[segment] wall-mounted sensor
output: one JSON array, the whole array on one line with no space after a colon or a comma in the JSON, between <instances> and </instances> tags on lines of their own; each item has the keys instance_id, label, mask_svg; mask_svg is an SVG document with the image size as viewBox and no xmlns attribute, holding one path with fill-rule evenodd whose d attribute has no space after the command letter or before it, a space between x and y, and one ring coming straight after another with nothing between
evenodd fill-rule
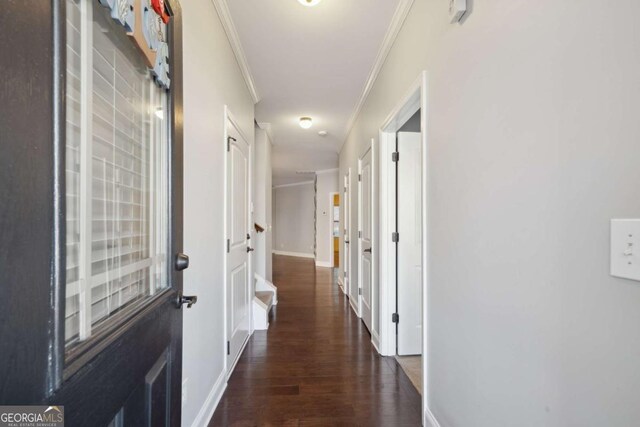
<instances>
[{"instance_id":1,"label":"wall-mounted sensor","mask_svg":"<svg viewBox=\"0 0 640 427\"><path fill-rule=\"evenodd\" d=\"M467 0L449 0L449 11L450 23L454 24L460 22L460 21L467 11Z\"/></svg>"},{"instance_id":2,"label":"wall-mounted sensor","mask_svg":"<svg viewBox=\"0 0 640 427\"><path fill-rule=\"evenodd\" d=\"M327 131L321 130L323 131L320 131L319 130L318 135L323 137L327 135L328 134Z\"/></svg>"}]
</instances>

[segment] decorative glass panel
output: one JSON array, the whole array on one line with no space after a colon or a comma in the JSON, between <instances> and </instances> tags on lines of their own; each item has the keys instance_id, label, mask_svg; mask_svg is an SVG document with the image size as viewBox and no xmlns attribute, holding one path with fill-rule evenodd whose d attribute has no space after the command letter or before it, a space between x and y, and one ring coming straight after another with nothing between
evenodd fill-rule
<instances>
[{"instance_id":1,"label":"decorative glass panel","mask_svg":"<svg viewBox=\"0 0 640 427\"><path fill-rule=\"evenodd\" d=\"M141 55L122 26L112 19L108 10L92 0L67 0L67 111L66 164L67 268L65 339L68 346L91 337L93 331L106 323L115 315L139 306L160 290L169 286L167 257L168 239L168 95L166 90L157 86Z\"/></svg>"}]
</instances>

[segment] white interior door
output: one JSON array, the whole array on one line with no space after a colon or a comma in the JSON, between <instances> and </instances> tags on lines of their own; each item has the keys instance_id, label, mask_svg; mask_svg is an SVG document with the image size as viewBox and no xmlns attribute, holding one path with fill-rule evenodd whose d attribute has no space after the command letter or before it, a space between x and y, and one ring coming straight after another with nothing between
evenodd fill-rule
<instances>
[{"instance_id":1,"label":"white interior door","mask_svg":"<svg viewBox=\"0 0 640 427\"><path fill-rule=\"evenodd\" d=\"M372 311L372 200L372 151L370 146L369 148L359 161L359 169L360 173L359 180L359 233L360 237L359 242L359 276L361 299L361 316L367 328L371 331Z\"/></svg>"},{"instance_id":2,"label":"white interior door","mask_svg":"<svg viewBox=\"0 0 640 427\"><path fill-rule=\"evenodd\" d=\"M226 223L227 246L226 269L227 352L228 356L227 365L230 372L250 334L250 294L248 245L249 209L249 189L250 147L231 121L227 120L227 190L226 198L227 202Z\"/></svg>"},{"instance_id":3,"label":"white interior door","mask_svg":"<svg viewBox=\"0 0 640 427\"><path fill-rule=\"evenodd\" d=\"M398 271L397 295L399 320L398 325L398 341L397 346L399 355L416 355L421 354L422 344L422 291L421 280L422 274L421 251L422 236L421 217L421 133L398 132L398 142L399 160L397 164L398 171L397 194L397 213L399 240L397 245L398 255L397 267Z\"/></svg>"},{"instance_id":4,"label":"white interior door","mask_svg":"<svg viewBox=\"0 0 640 427\"><path fill-rule=\"evenodd\" d=\"M350 172L347 172L344 178L344 192L343 199L344 215L343 219L344 225L344 231L343 240L344 248L343 255L344 259L343 264L343 292L349 295L349 285L351 264L350 239L350 197L349 193L350 179Z\"/></svg>"}]
</instances>

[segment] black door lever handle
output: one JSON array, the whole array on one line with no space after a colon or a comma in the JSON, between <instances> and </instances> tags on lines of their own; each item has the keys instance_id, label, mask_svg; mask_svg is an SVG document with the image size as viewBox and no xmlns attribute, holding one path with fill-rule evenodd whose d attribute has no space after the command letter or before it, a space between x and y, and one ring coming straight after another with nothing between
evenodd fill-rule
<instances>
[{"instance_id":1,"label":"black door lever handle","mask_svg":"<svg viewBox=\"0 0 640 427\"><path fill-rule=\"evenodd\" d=\"M254 248L248 247L247 248L247 253L250 252L254 251Z\"/></svg>"},{"instance_id":2,"label":"black door lever handle","mask_svg":"<svg viewBox=\"0 0 640 427\"><path fill-rule=\"evenodd\" d=\"M177 308L181 309L183 304L187 304L187 308L191 308L194 304L196 304L198 299L197 296L186 296L181 294L183 293L179 293L178 295L177 302Z\"/></svg>"},{"instance_id":3,"label":"black door lever handle","mask_svg":"<svg viewBox=\"0 0 640 427\"><path fill-rule=\"evenodd\" d=\"M370 248L368 248L363 250L365 251L363 252L370 253L372 252L372 249Z\"/></svg>"}]
</instances>

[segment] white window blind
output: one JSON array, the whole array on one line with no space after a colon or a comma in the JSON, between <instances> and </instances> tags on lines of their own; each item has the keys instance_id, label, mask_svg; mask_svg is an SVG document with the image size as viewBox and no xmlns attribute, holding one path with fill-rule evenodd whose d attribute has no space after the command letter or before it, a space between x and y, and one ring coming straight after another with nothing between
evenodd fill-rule
<instances>
[{"instance_id":1,"label":"white window blind","mask_svg":"<svg viewBox=\"0 0 640 427\"><path fill-rule=\"evenodd\" d=\"M168 144L167 93L155 84L139 53L122 28L110 18L108 11L92 0L67 0L67 109L66 142L67 270L65 338L68 346L91 337L92 331L103 325L116 314L138 306L159 290L168 286Z\"/></svg>"}]
</instances>

